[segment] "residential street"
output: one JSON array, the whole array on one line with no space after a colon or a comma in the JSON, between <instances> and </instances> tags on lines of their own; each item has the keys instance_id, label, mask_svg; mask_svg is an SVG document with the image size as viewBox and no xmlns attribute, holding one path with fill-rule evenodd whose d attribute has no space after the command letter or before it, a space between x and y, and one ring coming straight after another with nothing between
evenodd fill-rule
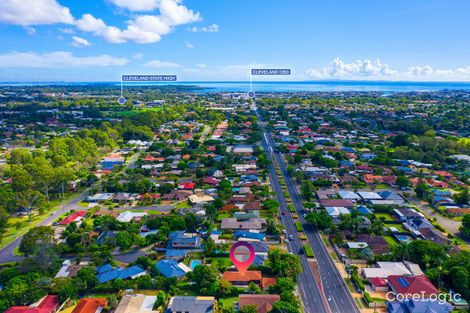
<instances>
[{"instance_id":1,"label":"residential street","mask_svg":"<svg viewBox=\"0 0 470 313\"><path fill-rule=\"evenodd\" d=\"M87 189L72 200L66 204L59 208L44 219L44 220L37 224L37 226L42 226L49 225L64 213L69 212L73 210L84 209L77 205L81 201L87 197L89 189ZM23 259L23 257L14 255L13 252L16 247L21 243L23 236L19 236L12 242L1 250L0 251L0 263L13 262Z\"/></svg>"},{"instance_id":2,"label":"residential street","mask_svg":"<svg viewBox=\"0 0 470 313\"><path fill-rule=\"evenodd\" d=\"M317 288L317 285L311 286L310 282L315 282L310 266L303 264L304 272L299 279L299 289L306 288L309 292L302 293L302 299L305 312L332 312L347 313L360 312L345 283L323 243L320 235L316 229L302 217L305 211L298 191L288 172L280 154L277 152L273 152L271 156L269 151L274 151L274 143L271 138L270 134L264 129L263 141L262 143L264 148L268 153L270 159L274 158L279 167L294 206L298 214L306 235L317 260L320 272L325 297L322 296ZM297 254L301 245L299 247L300 240L291 216L284 199L283 192L273 166L270 171L273 187L281 204L281 210L286 210L286 216L282 219L289 234L294 234L294 240L291 245L292 251ZM320 311L317 306L320 301L323 307ZM323 302L324 297L328 302L327 307ZM301 259L306 261L305 255L300 255ZM256 112L258 118L261 122L261 116ZM312 275L306 275L305 271Z\"/></svg>"}]
</instances>

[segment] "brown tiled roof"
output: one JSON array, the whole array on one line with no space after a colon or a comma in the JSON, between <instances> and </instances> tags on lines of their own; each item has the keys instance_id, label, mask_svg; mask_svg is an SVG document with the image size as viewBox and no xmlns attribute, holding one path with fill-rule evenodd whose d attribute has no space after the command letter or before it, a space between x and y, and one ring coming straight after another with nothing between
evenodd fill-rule
<instances>
[{"instance_id":1,"label":"brown tiled roof","mask_svg":"<svg viewBox=\"0 0 470 313\"><path fill-rule=\"evenodd\" d=\"M223 274L223 279L228 281L231 282L244 282L257 281L261 281L262 279L262 275L261 271L248 271L244 274L239 273L241 272L235 271L225 271Z\"/></svg>"},{"instance_id":2,"label":"brown tiled roof","mask_svg":"<svg viewBox=\"0 0 470 313\"><path fill-rule=\"evenodd\" d=\"M276 302L280 301L280 296L276 294L275 295L259 294L243 294L239 296L239 306L242 307L249 305L255 305L257 308L257 312L262 313L266 313L272 310L272 305Z\"/></svg>"},{"instance_id":3,"label":"brown tiled roof","mask_svg":"<svg viewBox=\"0 0 470 313\"><path fill-rule=\"evenodd\" d=\"M262 279L261 286L264 288L268 287L272 285L275 285L277 283L277 279L276 278L264 277Z\"/></svg>"},{"instance_id":4,"label":"brown tiled roof","mask_svg":"<svg viewBox=\"0 0 470 313\"><path fill-rule=\"evenodd\" d=\"M103 307L105 307L108 301L104 298L82 298L79 302L77 306L73 309L72 313L93 313L97 312L98 308Z\"/></svg>"}]
</instances>

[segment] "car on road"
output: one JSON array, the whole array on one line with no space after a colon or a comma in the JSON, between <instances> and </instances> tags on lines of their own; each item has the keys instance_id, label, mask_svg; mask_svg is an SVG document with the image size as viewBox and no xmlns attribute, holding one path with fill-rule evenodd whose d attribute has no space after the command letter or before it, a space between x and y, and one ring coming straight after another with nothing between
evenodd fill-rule
<instances>
[{"instance_id":1,"label":"car on road","mask_svg":"<svg viewBox=\"0 0 470 313\"><path fill-rule=\"evenodd\" d=\"M286 215L286 212L285 211L281 211L281 215L284 216Z\"/></svg>"},{"instance_id":2,"label":"car on road","mask_svg":"<svg viewBox=\"0 0 470 313\"><path fill-rule=\"evenodd\" d=\"M289 241L293 241L293 235L289 235L288 237Z\"/></svg>"}]
</instances>

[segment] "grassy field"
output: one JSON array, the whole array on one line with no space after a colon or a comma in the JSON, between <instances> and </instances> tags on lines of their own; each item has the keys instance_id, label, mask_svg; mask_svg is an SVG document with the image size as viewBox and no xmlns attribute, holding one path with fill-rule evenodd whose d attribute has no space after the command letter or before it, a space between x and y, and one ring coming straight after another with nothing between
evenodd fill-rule
<instances>
[{"instance_id":1,"label":"grassy field","mask_svg":"<svg viewBox=\"0 0 470 313\"><path fill-rule=\"evenodd\" d=\"M51 212L55 211L59 207L71 201L71 200L78 195L74 193L66 193L65 200L61 201L56 200L51 202L51 209L47 210L41 214L33 215L30 222L28 217L9 217L7 227L0 243L0 250L6 246L12 242L18 237L24 235L28 230L37 225L50 215Z\"/></svg>"}]
</instances>

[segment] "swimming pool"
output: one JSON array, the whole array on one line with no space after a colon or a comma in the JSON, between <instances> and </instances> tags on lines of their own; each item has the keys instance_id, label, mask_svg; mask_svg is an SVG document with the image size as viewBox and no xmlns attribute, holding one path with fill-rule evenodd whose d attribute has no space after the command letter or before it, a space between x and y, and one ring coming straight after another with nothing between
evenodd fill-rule
<instances>
[{"instance_id":1,"label":"swimming pool","mask_svg":"<svg viewBox=\"0 0 470 313\"><path fill-rule=\"evenodd\" d=\"M405 235L396 234L394 235L396 239L400 242L407 242L411 241L411 238L409 236Z\"/></svg>"},{"instance_id":2,"label":"swimming pool","mask_svg":"<svg viewBox=\"0 0 470 313\"><path fill-rule=\"evenodd\" d=\"M195 260L191 260L189 266L191 270L194 270L195 267L199 265L202 265L202 260L201 260L193 259Z\"/></svg>"}]
</instances>

